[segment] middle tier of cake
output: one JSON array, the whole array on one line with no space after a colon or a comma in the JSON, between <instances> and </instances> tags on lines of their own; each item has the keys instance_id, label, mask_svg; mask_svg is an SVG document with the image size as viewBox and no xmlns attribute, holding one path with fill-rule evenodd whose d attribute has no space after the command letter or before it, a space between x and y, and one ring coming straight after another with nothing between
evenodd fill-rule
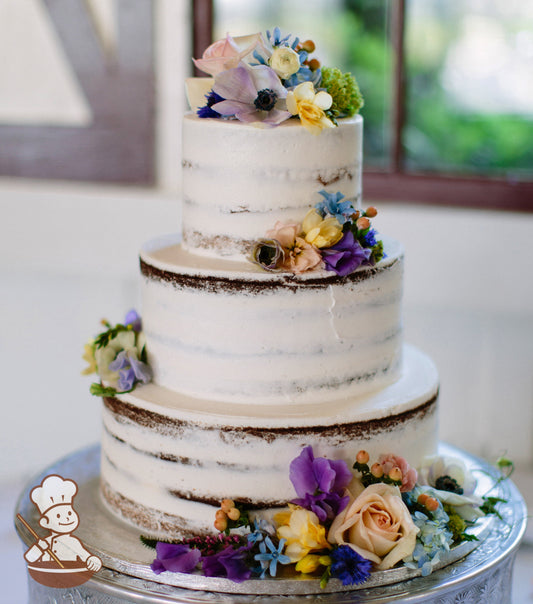
<instances>
[{"instance_id":1,"label":"middle tier of cake","mask_svg":"<svg viewBox=\"0 0 533 604\"><path fill-rule=\"evenodd\" d=\"M146 339L149 362L153 369L155 384L190 397L255 406L269 405L320 404L373 391L395 381L400 375L402 346L401 305L403 270L403 250L397 242L385 240L386 257L374 266L362 266L347 278L322 270L298 275L268 272L250 263L211 259L187 253L174 240L160 240L147 245L141 254L143 327Z\"/></svg>"}]
</instances>

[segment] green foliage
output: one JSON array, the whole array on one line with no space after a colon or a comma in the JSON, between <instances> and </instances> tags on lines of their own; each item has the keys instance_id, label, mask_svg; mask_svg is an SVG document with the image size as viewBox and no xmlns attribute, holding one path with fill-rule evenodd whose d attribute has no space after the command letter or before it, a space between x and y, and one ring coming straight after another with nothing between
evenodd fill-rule
<instances>
[{"instance_id":1,"label":"green foliage","mask_svg":"<svg viewBox=\"0 0 533 604\"><path fill-rule=\"evenodd\" d=\"M342 73L340 69L333 67L323 67L321 85L332 97L333 101L331 109L335 117L344 116L351 116L358 112L364 104L364 100L354 76L350 73Z\"/></svg>"}]
</instances>

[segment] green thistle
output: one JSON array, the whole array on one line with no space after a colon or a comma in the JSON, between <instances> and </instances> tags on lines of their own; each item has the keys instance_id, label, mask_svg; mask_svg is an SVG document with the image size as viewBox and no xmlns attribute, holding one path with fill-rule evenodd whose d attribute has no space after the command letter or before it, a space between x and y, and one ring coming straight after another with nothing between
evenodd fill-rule
<instances>
[{"instance_id":1,"label":"green thistle","mask_svg":"<svg viewBox=\"0 0 533 604\"><path fill-rule=\"evenodd\" d=\"M322 75L321 88L323 88L332 96L333 102L330 111L334 117L345 116L351 116L358 112L364 105L364 100L357 83L352 74L348 73L343 74L338 68L324 67L321 69Z\"/></svg>"}]
</instances>

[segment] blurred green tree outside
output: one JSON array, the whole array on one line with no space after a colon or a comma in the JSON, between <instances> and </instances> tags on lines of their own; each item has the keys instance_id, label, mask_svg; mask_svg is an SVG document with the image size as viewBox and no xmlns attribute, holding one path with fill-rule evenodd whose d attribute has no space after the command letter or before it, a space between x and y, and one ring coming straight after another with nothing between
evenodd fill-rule
<instances>
[{"instance_id":1,"label":"blurred green tree outside","mask_svg":"<svg viewBox=\"0 0 533 604\"><path fill-rule=\"evenodd\" d=\"M498 81L503 69L495 51L507 52L507 65L513 65L513 58L520 48L533 59L533 33L529 39L527 31L530 24L533 32L533 10L522 7L519 11L504 0L492 0L482 4L461 0L406 0L405 28L406 121L402 135L405 167L408 171L532 179L533 173L533 103L524 110L509 109L509 102L498 105L497 91L501 96L505 82ZM387 169L390 164L392 129L393 78L394 60L390 31L391 11L396 0L277 0L249 2L215 0L215 31L219 38L229 30L236 35L269 29L279 24L283 32L311 38L317 43L317 57L326 65L336 66L355 75L365 99L361 113L365 120L364 155L365 167ZM477 64L471 61L469 39L476 35L474 54L483 69L492 68L476 89ZM506 99L512 98L514 91L509 89ZM462 93L473 93L474 101Z\"/></svg>"}]
</instances>

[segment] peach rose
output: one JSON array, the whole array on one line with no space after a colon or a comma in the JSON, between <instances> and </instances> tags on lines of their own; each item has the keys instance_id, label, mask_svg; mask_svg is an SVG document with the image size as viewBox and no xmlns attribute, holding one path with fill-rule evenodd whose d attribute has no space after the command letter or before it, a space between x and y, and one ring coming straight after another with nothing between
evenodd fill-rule
<instances>
[{"instance_id":1,"label":"peach rose","mask_svg":"<svg viewBox=\"0 0 533 604\"><path fill-rule=\"evenodd\" d=\"M419 530L414 524L409 511L403 502L398 487L381 483L377 483L369 486L338 515L333 522L328 535L328 541L332 543L348 545L363 557L373 562L378 570L385 570L391 568L398 562L412 553L415 547L417 534Z\"/></svg>"}]
</instances>

